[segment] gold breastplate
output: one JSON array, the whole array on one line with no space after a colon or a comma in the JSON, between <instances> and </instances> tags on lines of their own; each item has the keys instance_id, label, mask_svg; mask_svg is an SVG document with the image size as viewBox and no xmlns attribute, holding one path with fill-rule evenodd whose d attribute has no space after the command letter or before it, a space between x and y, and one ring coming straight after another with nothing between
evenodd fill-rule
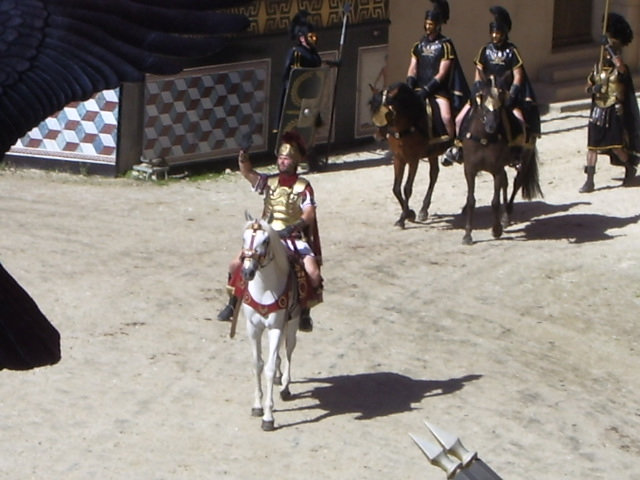
<instances>
[{"instance_id":1,"label":"gold breastplate","mask_svg":"<svg viewBox=\"0 0 640 480\"><path fill-rule=\"evenodd\" d=\"M623 101L624 91L624 87L621 83L617 69L608 67L604 67L601 72L594 72L590 75L589 80L597 89L597 91L594 95L594 100L596 105L601 108L606 108L621 102Z\"/></svg>"},{"instance_id":2,"label":"gold breastplate","mask_svg":"<svg viewBox=\"0 0 640 480\"><path fill-rule=\"evenodd\" d=\"M292 187L286 187L278 185L278 177L269 178L268 185L269 187L265 196L264 213L264 218L271 219L270 223L273 228L278 231L297 222L302 217L301 196L308 184L305 179L299 178Z\"/></svg>"}]
</instances>

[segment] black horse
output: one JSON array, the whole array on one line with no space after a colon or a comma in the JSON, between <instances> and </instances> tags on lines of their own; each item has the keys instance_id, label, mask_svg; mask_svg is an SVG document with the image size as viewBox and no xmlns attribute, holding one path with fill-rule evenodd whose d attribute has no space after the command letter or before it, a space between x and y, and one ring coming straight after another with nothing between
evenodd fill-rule
<instances>
[{"instance_id":1,"label":"black horse","mask_svg":"<svg viewBox=\"0 0 640 480\"><path fill-rule=\"evenodd\" d=\"M466 215L465 232L462 242L469 245L473 243L471 234L475 204L475 181L478 172L485 171L493 175L494 183L494 193L491 204L494 216L494 221L492 231L494 238L499 238L508 224L517 192L521 189L523 198L529 200L543 196L539 183L537 150L535 145L537 137L533 135L522 145L518 148L519 159L514 158L514 150L508 142L519 134L524 135L524 131L518 132L521 128L519 120L514 116L511 110L504 107L504 101L508 93L499 87L495 78L491 78L479 83L479 89L472 101L472 108L465 122L467 129L463 137L464 169L467 186L467 195L466 204L463 211ZM505 168L511 165L517 169L512 195L507 200L508 179Z\"/></svg>"}]
</instances>

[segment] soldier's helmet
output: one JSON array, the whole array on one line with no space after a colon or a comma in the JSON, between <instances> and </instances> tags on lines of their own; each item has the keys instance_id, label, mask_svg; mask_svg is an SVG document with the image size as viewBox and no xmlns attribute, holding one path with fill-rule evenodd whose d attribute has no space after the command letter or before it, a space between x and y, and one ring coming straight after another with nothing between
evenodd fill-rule
<instances>
[{"instance_id":1,"label":"soldier's helmet","mask_svg":"<svg viewBox=\"0 0 640 480\"><path fill-rule=\"evenodd\" d=\"M291 130L284 133L281 138L281 142L278 151L278 155L288 156L298 164L303 160L307 152L305 142L301 135L295 131Z\"/></svg>"},{"instance_id":2,"label":"soldier's helmet","mask_svg":"<svg viewBox=\"0 0 640 480\"><path fill-rule=\"evenodd\" d=\"M433 4L433 8L426 11L425 16L425 21L430 20L439 25L446 23L449 19L450 14L450 10L449 5L447 0L431 0Z\"/></svg>"},{"instance_id":3,"label":"soldier's helmet","mask_svg":"<svg viewBox=\"0 0 640 480\"><path fill-rule=\"evenodd\" d=\"M306 38L309 43L315 45L317 41L317 36L314 25L309 20L310 13L306 10L303 9L298 12L291 21L290 28L290 35L292 40L298 40L302 36Z\"/></svg>"},{"instance_id":4,"label":"soldier's helmet","mask_svg":"<svg viewBox=\"0 0 640 480\"><path fill-rule=\"evenodd\" d=\"M608 14L607 19L606 32L610 37L619 41L621 45L626 46L633 40L633 32L629 24L623 16L616 13L612 12Z\"/></svg>"},{"instance_id":5,"label":"soldier's helmet","mask_svg":"<svg viewBox=\"0 0 640 480\"><path fill-rule=\"evenodd\" d=\"M508 12L504 7L500 6L494 6L490 8L490 13L494 16L494 20L489 24L490 29L490 33L497 32L501 32L506 38L511 30L512 26L512 22L510 16Z\"/></svg>"}]
</instances>

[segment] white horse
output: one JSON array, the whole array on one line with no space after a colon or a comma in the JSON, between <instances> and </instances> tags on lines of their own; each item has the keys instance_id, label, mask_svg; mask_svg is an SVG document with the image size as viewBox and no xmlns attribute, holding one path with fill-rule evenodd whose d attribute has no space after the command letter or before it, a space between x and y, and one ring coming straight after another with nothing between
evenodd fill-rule
<instances>
[{"instance_id":1,"label":"white horse","mask_svg":"<svg viewBox=\"0 0 640 480\"><path fill-rule=\"evenodd\" d=\"M242 301L242 309L245 316L248 336L251 342L256 385L252 415L262 417L262 429L266 431L274 431L273 406L273 390L280 368L280 360L279 351L283 334L286 352L281 381L280 396L284 401L292 397L289 389L291 356L296 345L296 337L300 316L300 311L295 280L289 261L287 252L276 231L265 221L253 219L246 224L243 236L242 263L242 276L247 286ZM262 358L262 335L266 328L269 347L266 365ZM266 382L266 395L263 403L262 376L263 370Z\"/></svg>"}]
</instances>

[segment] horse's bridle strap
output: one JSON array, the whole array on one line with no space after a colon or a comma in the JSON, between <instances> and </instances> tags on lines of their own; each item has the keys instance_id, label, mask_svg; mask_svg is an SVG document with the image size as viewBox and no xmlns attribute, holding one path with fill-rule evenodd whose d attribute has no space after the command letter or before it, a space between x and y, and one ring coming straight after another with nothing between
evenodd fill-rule
<instances>
[{"instance_id":1,"label":"horse's bridle strap","mask_svg":"<svg viewBox=\"0 0 640 480\"><path fill-rule=\"evenodd\" d=\"M497 133L483 137L479 137L471 134L472 133L467 133L464 137L482 145L486 146L493 143L497 143L501 141L503 137L501 133Z\"/></svg>"}]
</instances>

